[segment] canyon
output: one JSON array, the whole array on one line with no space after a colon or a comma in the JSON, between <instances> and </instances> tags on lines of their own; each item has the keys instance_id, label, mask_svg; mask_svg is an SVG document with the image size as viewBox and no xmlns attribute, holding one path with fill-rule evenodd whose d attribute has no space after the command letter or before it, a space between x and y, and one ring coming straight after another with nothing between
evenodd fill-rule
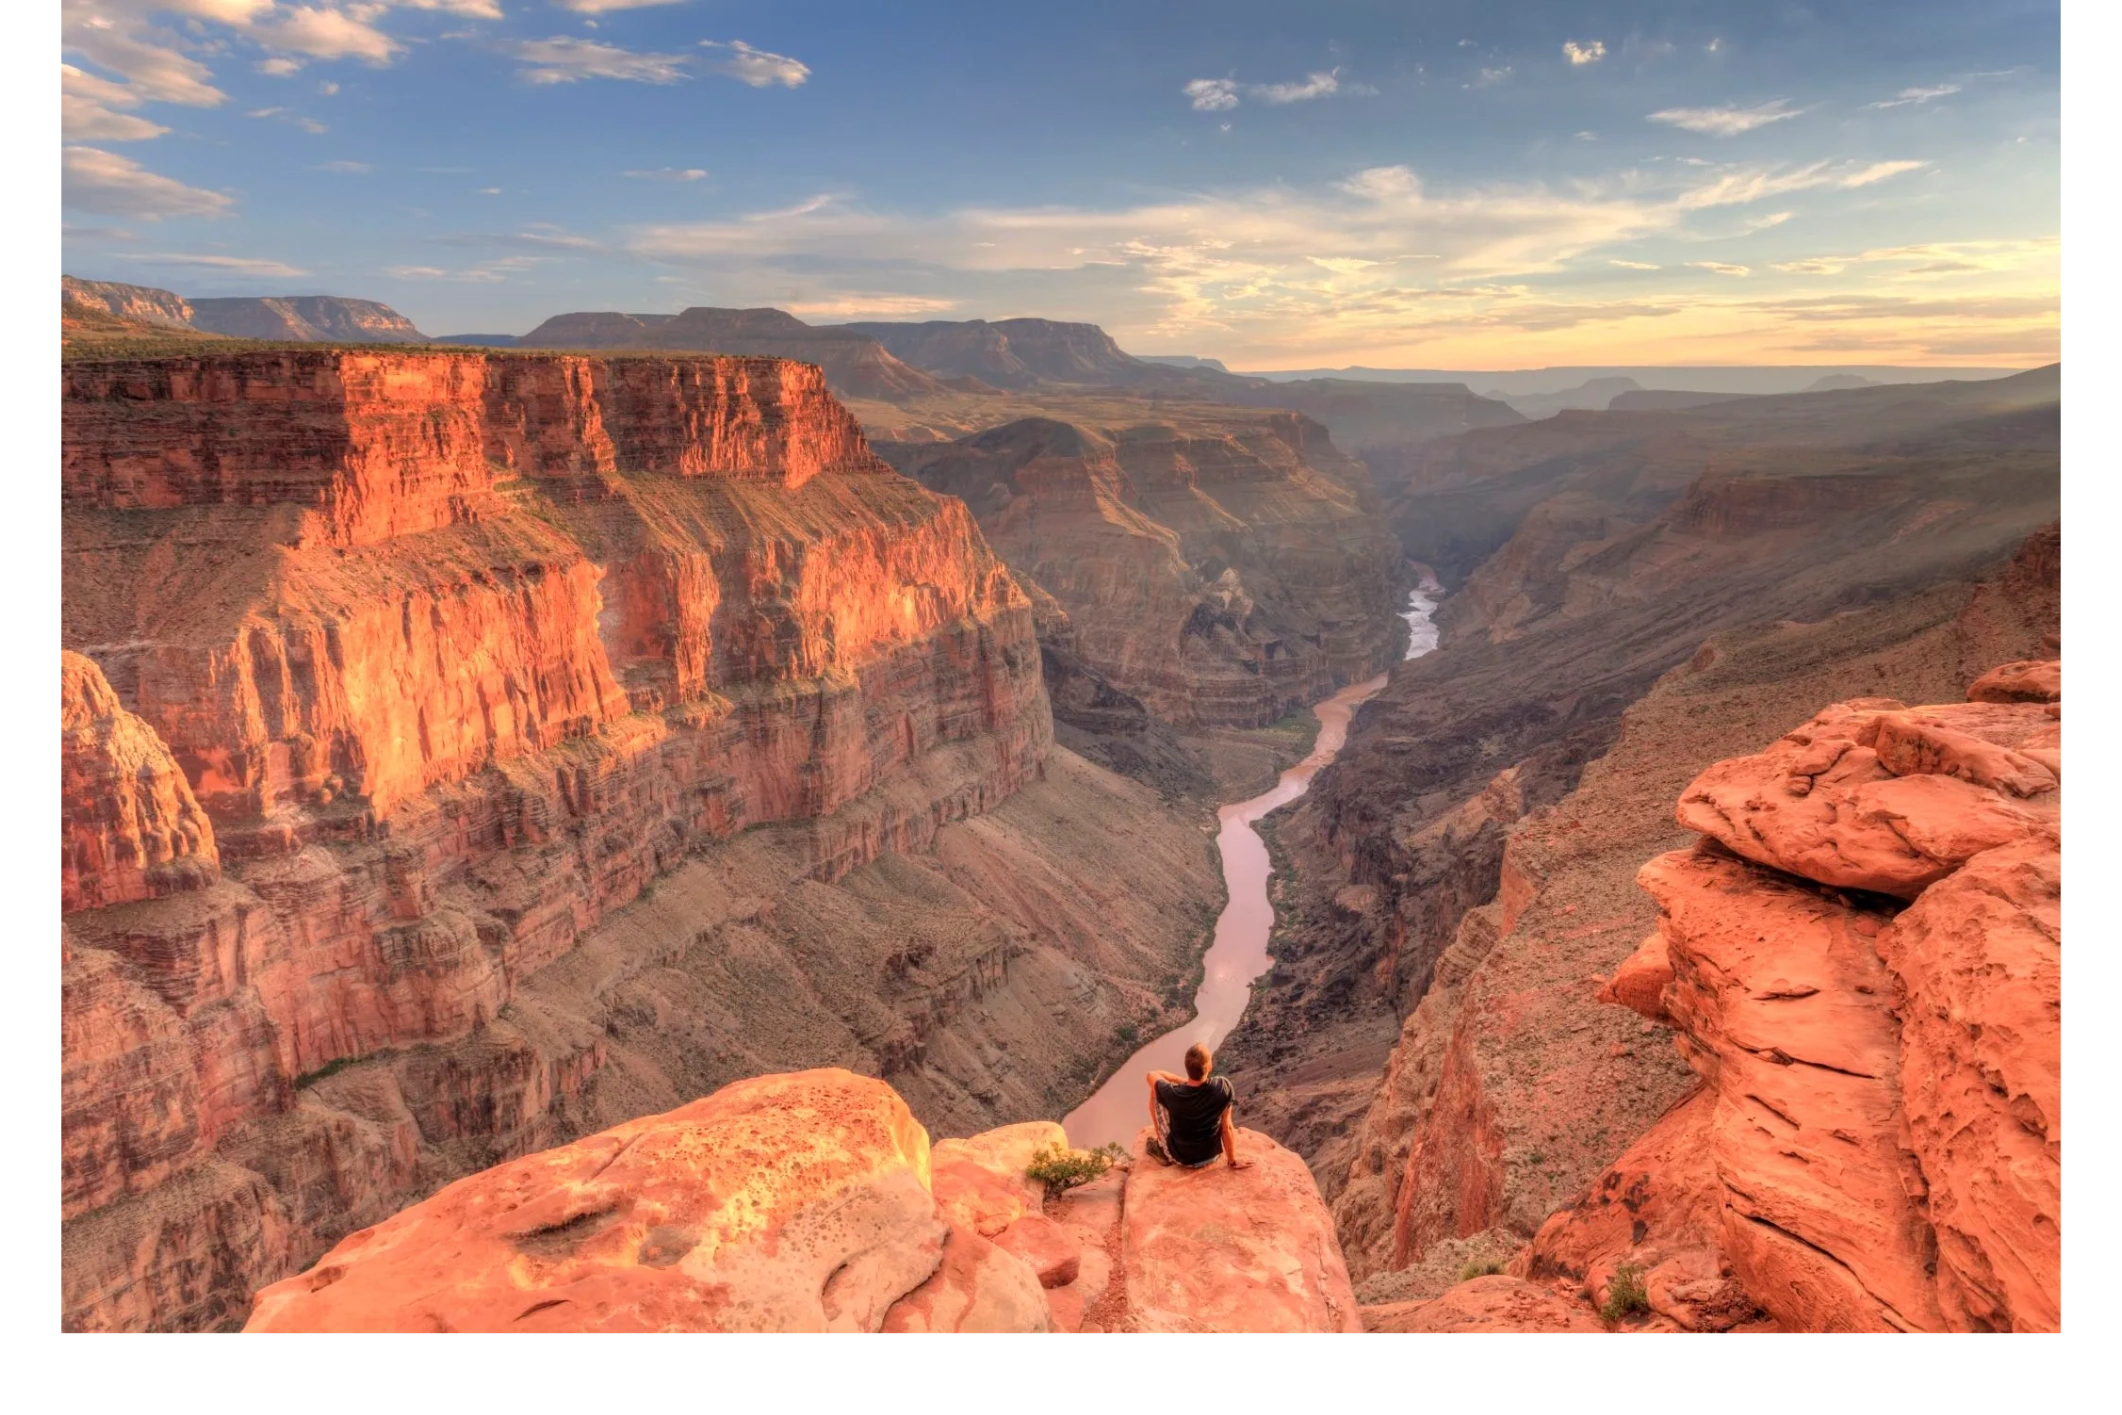
<instances>
[{"instance_id":1,"label":"canyon","mask_svg":"<svg viewBox=\"0 0 2122 1415\"><path fill-rule=\"evenodd\" d=\"M931 1122L965 1128L1065 1104L1099 1035L1166 1017L1216 901L1203 837L1146 790L1054 747L1029 604L960 503L936 497L881 464L813 367L766 359L580 357L314 349L66 362L64 528L63 1322L82 1329L240 1325L254 1290L451 1178L780 1066L834 1060L893 1077Z\"/></svg>"},{"instance_id":2,"label":"canyon","mask_svg":"<svg viewBox=\"0 0 2122 1415\"><path fill-rule=\"evenodd\" d=\"M1023 419L944 444L883 444L881 453L924 486L967 503L995 551L1039 593L1037 619L1059 717L1082 726L1111 728L1126 709L1183 728L1265 726L1383 668L1400 653L1393 611L1405 596L1400 545L1377 525L1376 499L1363 465L1339 452L1320 425L1298 414L1195 411L1130 425L1090 427L1051 418Z\"/></svg>"},{"instance_id":3,"label":"canyon","mask_svg":"<svg viewBox=\"0 0 2122 1415\"><path fill-rule=\"evenodd\" d=\"M1634 395L1533 420L1457 385L1282 383L1130 358L1095 326L1026 320L811 326L775 310L560 316L507 351L395 341L381 316L286 303L277 332L232 338L168 291L69 282L62 367L62 1324L69 1329L1495 1330L2052 1329L2059 1325L2060 627L2056 374L1707 400ZM1034 1151L1133 1135L1070 1113L1151 1037L1183 1027L1225 895L1213 811L1340 751L1301 798L1259 821L1268 972L1218 1005L1254 1170L1179 1176L1133 1156L1065 1194L1026 1179ZM862 1261L819 1208L863 1214ZM1314 744L1310 709L1332 698L1354 709Z\"/></svg>"}]
</instances>

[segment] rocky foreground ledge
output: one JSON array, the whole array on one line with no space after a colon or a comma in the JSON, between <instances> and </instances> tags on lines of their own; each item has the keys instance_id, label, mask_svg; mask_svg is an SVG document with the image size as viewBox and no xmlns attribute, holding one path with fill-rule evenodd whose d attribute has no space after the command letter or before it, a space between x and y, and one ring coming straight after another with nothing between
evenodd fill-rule
<instances>
[{"instance_id":1,"label":"rocky foreground ledge","mask_svg":"<svg viewBox=\"0 0 2122 1415\"><path fill-rule=\"evenodd\" d=\"M1701 1082L1503 1265L1480 1265L1435 1299L1358 1307L1331 1218L1298 1155L1242 1130L1247 1170L1174 1171L1134 1155L1094 1182L1055 1197L1025 1172L1039 1149L1067 1141L1060 1125L1036 1121L932 1145L890 1086L835 1069L743 1080L689 1106L485 1170L340 1243L313 1270L260 1291L247 1330L1139 1331L1384 1331L2054 1330L2060 1328L2061 663L2011 663L1978 679L1965 703L1911 707L1880 697L1837 702L1760 753L1711 766L1683 794L1677 817L1702 838L1643 867L1659 927L1602 985L1601 996L1667 1028Z\"/></svg>"},{"instance_id":2,"label":"rocky foreground ledge","mask_svg":"<svg viewBox=\"0 0 2122 1415\"><path fill-rule=\"evenodd\" d=\"M891 1086L836 1068L740 1081L690 1105L477 1173L335 1246L312 1270L261 1290L246 1331L857 1331L1360 1331L1359 1313L1326 1210L1302 1160L1263 1136L1240 1132L1249 1168L1178 1172L1134 1156L1101 1178L1056 1198L1025 1173L1039 1148L1066 1141L1060 1125L1033 1121L934 1145Z\"/></svg>"}]
</instances>

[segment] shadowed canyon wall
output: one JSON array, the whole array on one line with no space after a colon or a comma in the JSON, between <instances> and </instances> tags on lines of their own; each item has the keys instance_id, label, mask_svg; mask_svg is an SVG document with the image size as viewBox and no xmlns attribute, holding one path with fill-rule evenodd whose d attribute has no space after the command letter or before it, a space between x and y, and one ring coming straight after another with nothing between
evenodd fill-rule
<instances>
[{"instance_id":1,"label":"shadowed canyon wall","mask_svg":"<svg viewBox=\"0 0 2122 1415\"><path fill-rule=\"evenodd\" d=\"M1337 450L1322 427L1298 414L1194 410L1166 421L1100 428L1045 418L1022 419L945 444L893 444L886 449L894 463L932 489L965 499L999 554L1053 602L1040 605L1041 637L1062 716L1089 724L1115 715L1128 699L1159 720L1187 728L1265 725L1382 669L1399 654L1403 571L1398 543L1378 525L1366 468Z\"/></svg>"},{"instance_id":2,"label":"shadowed canyon wall","mask_svg":"<svg viewBox=\"0 0 2122 1415\"><path fill-rule=\"evenodd\" d=\"M1199 832L1156 812L1142 789L1054 749L1029 604L960 503L933 495L878 462L815 368L767 358L518 356L318 350L64 364L63 1321L75 1328L209 1327L241 1322L254 1289L454 1176L766 1070L827 1060L891 1076L931 1123L958 1130L1066 1107L1107 1029L1161 1018L1216 900Z\"/></svg>"}]
</instances>

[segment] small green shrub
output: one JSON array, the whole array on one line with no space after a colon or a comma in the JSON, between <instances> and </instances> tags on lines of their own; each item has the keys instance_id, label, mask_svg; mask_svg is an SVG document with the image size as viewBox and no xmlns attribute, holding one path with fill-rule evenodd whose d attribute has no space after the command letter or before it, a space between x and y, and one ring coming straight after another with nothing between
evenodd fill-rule
<instances>
[{"instance_id":1,"label":"small green shrub","mask_svg":"<svg viewBox=\"0 0 2122 1415\"><path fill-rule=\"evenodd\" d=\"M1628 1315L1650 1311L1647 1293L1642 1280L1642 1270L1636 1264L1625 1263L1618 1265L1608 1285L1608 1296L1598 1311L1601 1319L1610 1326L1617 1324Z\"/></svg>"},{"instance_id":2,"label":"small green shrub","mask_svg":"<svg viewBox=\"0 0 2122 1415\"><path fill-rule=\"evenodd\" d=\"M1109 1143L1092 1150L1068 1150L1057 1144L1049 1144L1036 1151L1026 1171L1027 1176L1043 1184L1050 1198L1104 1175L1116 1160L1125 1157L1125 1149L1116 1143Z\"/></svg>"},{"instance_id":3,"label":"small green shrub","mask_svg":"<svg viewBox=\"0 0 2122 1415\"><path fill-rule=\"evenodd\" d=\"M1463 1282L1470 1281L1480 1277L1503 1274L1506 1265L1500 1261L1488 1261L1470 1260L1459 1270L1458 1281Z\"/></svg>"},{"instance_id":4,"label":"small green shrub","mask_svg":"<svg viewBox=\"0 0 2122 1415\"><path fill-rule=\"evenodd\" d=\"M1139 1034L1137 1025L1130 1023L1125 1023L1117 1027L1115 1033L1116 1038L1123 1044L1131 1044L1135 1042Z\"/></svg>"}]
</instances>

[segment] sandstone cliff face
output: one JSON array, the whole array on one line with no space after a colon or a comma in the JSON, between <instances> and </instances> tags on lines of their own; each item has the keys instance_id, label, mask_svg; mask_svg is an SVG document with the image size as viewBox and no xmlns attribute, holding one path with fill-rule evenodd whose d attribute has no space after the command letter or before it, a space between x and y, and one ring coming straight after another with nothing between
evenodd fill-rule
<instances>
[{"instance_id":1,"label":"sandstone cliff face","mask_svg":"<svg viewBox=\"0 0 2122 1415\"><path fill-rule=\"evenodd\" d=\"M191 304L171 291L116 282L83 280L62 275L62 309L70 314L78 312L104 315L133 323L159 327L184 329L192 327L193 309Z\"/></svg>"},{"instance_id":2,"label":"sandstone cliff face","mask_svg":"<svg viewBox=\"0 0 2122 1415\"><path fill-rule=\"evenodd\" d=\"M1715 827L1700 845L1654 859L1641 878L1658 905L1660 945L1671 974L1656 1003L1715 1102L1704 1120L1725 1265L1743 1290L1787 1328L1817 1330L2056 1330L2060 1324L2060 772L2031 781L2020 749L2047 750L2060 768L2059 703L1949 704L1909 710L1893 700L1861 699L1829 708L1760 755L1714 766L1682 799L1681 823ZM1783 819L1817 792L1842 810ZM1706 818L1699 801L1744 802L1740 814ZM1899 911L1879 896L1914 898Z\"/></svg>"},{"instance_id":3,"label":"sandstone cliff face","mask_svg":"<svg viewBox=\"0 0 2122 1415\"><path fill-rule=\"evenodd\" d=\"M890 1086L833 1068L743 1080L704 1099L461 1179L424 1202L348 1236L311 1269L261 1291L246 1331L805 1331L809 1332L1358 1331L1355 1307L1323 1207L1300 1161L1262 1137L1245 1135L1252 1169L1176 1171L1137 1157L1085 1187L1054 1197L1024 1172L1038 1149L1067 1142L1051 1121L1016 1125L935 1146Z\"/></svg>"},{"instance_id":4,"label":"sandstone cliff face","mask_svg":"<svg viewBox=\"0 0 2122 1415\"><path fill-rule=\"evenodd\" d=\"M893 852L930 851L1040 777L1051 739L1028 606L967 515L876 463L813 369L763 360L620 360L326 352L69 364L66 426L66 755L63 1142L67 1326L211 1326L242 1317L252 1289L447 1178L631 1113L687 1076L753 1073L777 1011L804 1016L781 1052L919 1069L923 1103L950 1115L1042 1100L1077 1058L1047 1014L1073 995L1089 1017L1149 1021L1214 888L1190 830L1174 858L1151 822L1132 844L1168 880L1111 906L1111 979L1086 980L1076 959L1097 931L1074 884L1001 862L1036 850L1000 823L915 872L861 885L908 919L834 960L814 950L849 918L834 897ZM693 973L772 959L764 1014L715 1014L727 1030L662 1039ZM992 1091L979 1037L990 991L1033 1005L1053 1041L1023 1022L1025 1095ZM965 885L1008 869L1020 882L1003 909L975 907ZM1126 788L1074 765L1047 806ZM682 867L685 911L639 902L649 883ZM782 896L806 900L790 937L773 917ZM1087 849L1055 839L1059 869ZM823 998L811 979L845 975Z\"/></svg>"},{"instance_id":5,"label":"sandstone cliff face","mask_svg":"<svg viewBox=\"0 0 2122 1415\"><path fill-rule=\"evenodd\" d=\"M1188 727L1263 725L1381 669L1397 655L1398 548L1366 512L1367 473L1336 451L1317 424L1286 413L1099 429L1044 419L1022 420L939 447L904 444L890 449L895 462L926 485L966 500L1000 555L1056 602L1041 631L1050 652L1166 721Z\"/></svg>"},{"instance_id":6,"label":"sandstone cliff face","mask_svg":"<svg viewBox=\"0 0 2122 1415\"><path fill-rule=\"evenodd\" d=\"M1508 1258L1556 1208L1569 1205L1696 1083L1652 1023L1601 1001L1655 994L1663 979L1624 965L1657 916L1633 880L1646 853L1687 843L1670 806L1716 758L1746 749L1827 698L1889 691L1918 702L1966 691L1997 658L2026 653L2055 632L2054 601L2034 565L2054 562L2053 536L2043 535L1990 582L1947 585L1908 599L1807 625L1785 623L1716 636L1626 711L1614 747L1586 767L1568 795L1540 802L1538 764L1518 766L1442 819L1396 821L1382 860L1368 855L1388 842L1357 837L1349 862L1300 832L1304 811L1281 830L1302 871L1281 909L1290 917L1264 1012L1276 1029L1245 1030L1224 1050L1247 1093L1297 1101L1274 1125L1310 1158L1335 1206L1342 1241L1365 1302L1434 1297L1466 1261ZM1366 886L1341 884L1357 870Z\"/></svg>"},{"instance_id":7,"label":"sandstone cliff face","mask_svg":"<svg viewBox=\"0 0 2122 1415\"><path fill-rule=\"evenodd\" d=\"M1670 414L1575 414L1431 444L1436 482L1411 489L1448 540L1450 502L1497 522L1480 566L1444 604L1442 648L1400 669L1354 723L1347 747L1278 830L1293 873L1278 907L1277 966L1226 1050L1225 1065L1257 1093L1292 1100L1285 1114L1256 1120L1307 1155L1330 1195L1364 1152L1362 1242L1343 1228L1358 1278L1419 1269L1433 1247L1497 1230L1524 1237L1671 1102L1684 1079L1597 1012L1582 978L1607 976L1651 922L1629 879L1645 849L1676 838L1665 806L1697 772L1835 697L1885 692L1910 702L1957 697L1999 659L2036 657L2055 628L2056 411L2053 370L1992 383L1758 399ZM1469 907L1502 902L1519 922L1487 964L1498 985L1465 990L1482 1021L1458 1040L1460 1003L1430 1009L1445 1035L1415 1042L1409 1055L1480 1060L1448 1077L1463 1101L1470 1085L1525 1127L1493 1158L1423 1149L1440 1174L1469 1175L1463 1208L1426 1188L1395 1251L1386 1206L1427 1111L1404 1109L1370 1136L1359 1133L1381 1074ZM1661 680L1686 695L1727 677L1747 687L1715 690L1692 717L1668 717L1618 758L1632 705L1648 708ZM1545 1075L1568 1070L1587 1086L1581 1101L1512 1080L1513 1102L1497 1102L1496 1077ZM1575 808L1560 807L1602 757L1627 770ZM1473 806L1509 771L1513 811ZM1759 659L1715 663L1728 639ZM1543 1022L1525 1000L1534 994L1555 1006ZM1593 1043L1637 1055L1584 1055Z\"/></svg>"},{"instance_id":8,"label":"sandstone cliff face","mask_svg":"<svg viewBox=\"0 0 2122 1415\"><path fill-rule=\"evenodd\" d=\"M219 863L212 826L166 746L144 722L122 708L97 665L76 653L61 653L62 910L66 911L131 902L210 884L218 877Z\"/></svg>"}]
</instances>

